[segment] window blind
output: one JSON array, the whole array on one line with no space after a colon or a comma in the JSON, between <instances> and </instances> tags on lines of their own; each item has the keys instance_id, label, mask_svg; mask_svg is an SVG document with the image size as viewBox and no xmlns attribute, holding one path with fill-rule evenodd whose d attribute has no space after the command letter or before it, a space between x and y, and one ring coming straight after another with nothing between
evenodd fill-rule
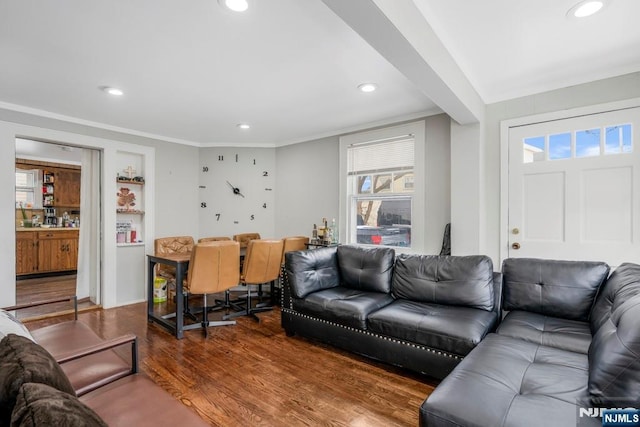
<instances>
[{"instance_id":1,"label":"window blind","mask_svg":"<svg viewBox=\"0 0 640 427\"><path fill-rule=\"evenodd\" d=\"M392 171L411 170L414 168L414 139L412 135L405 135L405 136L388 140L351 145L347 150L347 169L348 175L352 175L373 174Z\"/></svg>"}]
</instances>

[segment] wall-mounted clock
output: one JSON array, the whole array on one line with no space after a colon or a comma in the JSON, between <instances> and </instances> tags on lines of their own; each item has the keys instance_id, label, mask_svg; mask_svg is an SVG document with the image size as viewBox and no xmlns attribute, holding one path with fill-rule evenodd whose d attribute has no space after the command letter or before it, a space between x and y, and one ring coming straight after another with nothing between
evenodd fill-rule
<instances>
[{"instance_id":1,"label":"wall-mounted clock","mask_svg":"<svg viewBox=\"0 0 640 427\"><path fill-rule=\"evenodd\" d=\"M275 179L272 172L275 168L275 148L230 148L208 148L200 149L200 214L200 236L230 236L244 232L258 232L264 236L274 236L275 219L273 208L275 201Z\"/></svg>"}]
</instances>

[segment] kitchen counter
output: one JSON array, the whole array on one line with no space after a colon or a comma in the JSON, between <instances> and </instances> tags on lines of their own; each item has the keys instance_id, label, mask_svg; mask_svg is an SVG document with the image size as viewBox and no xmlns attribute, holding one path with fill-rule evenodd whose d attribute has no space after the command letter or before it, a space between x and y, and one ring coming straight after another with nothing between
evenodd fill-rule
<instances>
[{"instance_id":1,"label":"kitchen counter","mask_svg":"<svg viewBox=\"0 0 640 427\"><path fill-rule=\"evenodd\" d=\"M79 231L79 227L75 228L71 227L51 227L47 228L41 227L18 227L17 226L16 231L21 232L36 232L40 231L44 232L55 231Z\"/></svg>"}]
</instances>

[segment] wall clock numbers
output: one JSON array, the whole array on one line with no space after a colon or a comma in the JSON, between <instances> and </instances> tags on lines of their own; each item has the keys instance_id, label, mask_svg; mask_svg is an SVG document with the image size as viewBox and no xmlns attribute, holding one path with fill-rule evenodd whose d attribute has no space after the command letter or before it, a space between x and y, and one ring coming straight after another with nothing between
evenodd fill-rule
<instances>
[{"instance_id":1,"label":"wall clock numbers","mask_svg":"<svg viewBox=\"0 0 640 427\"><path fill-rule=\"evenodd\" d=\"M252 221L255 219L255 215L251 215L250 217L250 221L251 219Z\"/></svg>"},{"instance_id":2,"label":"wall clock numbers","mask_svg":"<svg viewBox=\"0 0 640 427\"><path fill-rule=\"evenodd\" d=\"M266 209L267 207L267 203L263 203L262 207Z\"/></svg>"},{"instance_id":3,"label":"wall clock numbers","mask_svg":"<svg viewBox=\"0 0 640 427\"><path fill-rule=\"evenodd\" d=\"M218 161L222 161L224 160L224 156L223 155L219 155L218 157Z\"/></svg>"},{"instance_id":4,"label":"wall clock numbers","mask_svg":"<svg viewBox=\"0 0 640 427\"><path fill-rule=\"evenodd\" d=\"M221 215L220 213L216 213L215 215L216 217L216 221L219 221L221 216Z\"/></svg>"},{"instance_id":5,"label":"wall clock numbers","mask_svg":"<svg viewBox=\"0 0 640 427\"><path fill-rule=\"evenodd\" d=\"M235 154L235 161L238 162L238 154Z\"/></svg>"},{"instance_id":6,"label":"wall clock numbers","mask_svg":"<svg viewBox=\"0 0 640 427\"><path fill-rule=\"evenodd\" d=\"M263 171L263 172L262 176L265 177L269 176L268 175L268 171Z\"/></svg>"},{"instance_id":7,"label":"wall clock numbers","mask_svg":"<svg viewBox=\"0 0 640 427\"><path fill-rule=\"evenodd\" d=\"M256 165L256 161L257 160L253 159L253 165Z\"/></svg>"},{"instance_id":8,"label":"wall clock numbers","mask_svg":"<svg viewBox=\"0 0 640 427\"><path fill-rule=\"evenodd\" d=\"M203 166L202 168L202 172L208 172L209 170L210 169L206 166Z\"/></svg>"},{"instance_id":9,"label":"wall clock numbers","mask_svg":"<svg viewBox=\"0 0 640 427\"><path fill-rule=\"evenodd\" d=\"M206 208L207 206L206 202L201 202L200 206L202 207L200 208Z\"/></svg>"}]
</instances>

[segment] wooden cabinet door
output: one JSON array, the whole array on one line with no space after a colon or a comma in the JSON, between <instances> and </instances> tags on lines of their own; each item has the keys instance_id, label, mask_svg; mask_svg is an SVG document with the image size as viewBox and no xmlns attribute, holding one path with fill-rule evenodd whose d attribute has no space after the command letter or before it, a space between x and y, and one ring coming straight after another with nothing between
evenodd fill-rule
<instances>
[{"instance_id":1,"label":"wooden cabinet door","mask_svg":"<svg viewBox=\"0 0 640 427\"><path fill-rule=\"evenodd\" d=\"M38 272L37 258L38 252L35 238L37 233L33 232L16 232L16 275L30 274Z\"/></svg>"},{"instance_id":2,"label":"wooden cabinet door","mask_svg":"<svg viewBox=\"0 0 640 427\"><path fill-rule=\"evenodd\" d=\"M80 207L80 195L81 173L79 170L65 169L57 169L55 173L55 205L62 207Z\"/></svg>"},{"instance_id":3,"label":"wooden cabinet door","mask_svg":"<svg viewBox=\"0 0 640 427\"><path fill-rule=\"evenodd\" d=\"M38 266L39 272L46 272L76 270L77 268L78 236L78 231L55 231L51 232L40 232L38 255Z\"/></svg>"}]
</instances>

